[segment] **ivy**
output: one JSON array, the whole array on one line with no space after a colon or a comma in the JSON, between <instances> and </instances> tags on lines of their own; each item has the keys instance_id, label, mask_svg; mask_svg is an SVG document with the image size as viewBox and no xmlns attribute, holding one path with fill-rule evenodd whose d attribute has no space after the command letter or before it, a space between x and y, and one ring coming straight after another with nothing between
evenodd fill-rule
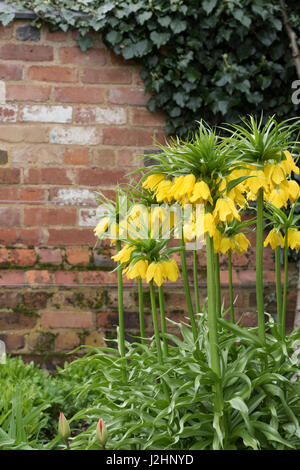
<instances>
[{"instance_id":1,"label":"ivy","mask_svg":"<svg viewBox=\"0 0 300 470\"><path fill-rule=\"evenodd\" d=\"M289 40L283 27L280 6L278 0L170 0L24 0L11 1L6 0L7 6L0 15L0 20L4 26L14 19L10 6L21 10L25 8L35 11L36 17L32 23L39 28L44 22L53 30L77 29L80 33L78 43L84 52L93 45L93 31L101 34L106 45L126 60L135 59L142 65L141 75L145 83L145 89L153 94L147 105L150 111L163 110L166 115L166 130L168 134L186 135L201 118L212 124L235 122L247 114L276 114L279 119L297 115L298 107L291 102L292 82L297 79L289 44ZM289 0L289 20L299 39L300 13L297 0Z\"/></svg>"}]
</instances>

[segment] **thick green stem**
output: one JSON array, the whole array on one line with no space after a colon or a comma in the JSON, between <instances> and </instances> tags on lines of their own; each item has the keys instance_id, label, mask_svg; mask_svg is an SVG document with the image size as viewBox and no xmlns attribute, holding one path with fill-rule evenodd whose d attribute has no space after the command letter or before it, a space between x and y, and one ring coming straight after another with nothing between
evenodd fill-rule
<instances>
[{"instance_id":1,"label":"thick green stem","mask_svg":"<svg viewBox=\"0 0 300 470\"><path fill-rule=\"evenodd\" d=\"M158 322L156 304L155 291L152 279L149 284L152 313L153 324L154 332L155 339L158 357L158 360L159 364L163 364L163 358L161 346L160 335L159 327Z\"/></svg>"},{"instance_id":2,"label":"thick green stem","mask_svg":"<svg viewBox=\"0 0 300 470\"><path fill-rule=\"evenodd\" d=\"M281 331L282 319L282 295L281 274L281 268L280 251L280 247L278 246L275 250L275 261L276 283L276 288L277 310L277 320L279 327L280 331Z\"/></svg>"},{"instance_id":3,"label":"thick green stem","mask_svg":"<svg viewBox=\"0 0 300 470\"><path fill-rule=\"evenodd\" d=\"M258 192L257 203L257 215L256 248L256 294L257 304L258 334L260 339L265 343L265 328L264 311L263 288L263 204L264 206L263 197L264 195L263 188L260 188Z\"/></svg>"},{"instance_id":4,"label":"thick green stem","mask_svg":"<svg viewBox=\"0 0 300 470\"><path fill-rule=\"evenodd\" d=\"M140 278L138 278L138 291L139 311L139 320L140 328L141 342L142 344L146 344L145 339L145 333L144 314L143 294L143 290L142 279Z\"/></svg>"},{"instance_id":5,"label":"thick green stem","mask_svg":"<svg viewBox=\"0 0 300 470\"><path fill-rule=\"evenodd\" d=\"M161 324L161 330L163 334L164 335L167 333L166 323L165 312L165 308L164 297L163 288L164 287L160 286L158 287L159 301L160 312ZM166 337L164 336L163 339L163 351L165 356L167 357L168 355L168 345Z\"/></svg>"},{"instance_id":6,"label":"thick green stem","mask_svg":"<svg viewBox=\"0 0 300 470\"><path fill-rule=\"evenodd\" d=\"M185 293L187 305L190 320L194 341L198 350L197 342L198 344L198 335L196 323L195 321L193 308L190 290L189 286L187 270L185 254L185 245L184 241L183 236L180 239L180 247L182 272L184 284Z\"/></svg>"},{"instance_id":7,"label":"thick green stem","mask_svg":"<svg viewBox=\"0 0 300 470\"><path fill-rule=\"evenodd\" d=\"M283 340L285 336L286 326L286 311L287 297L288 275L288 230L287 228L285 236L284 255L284 282L283 291L282 312L281 333Z\"/></svg>"},{"instance_id":8,"label":"thick green stem","mask_svg":"<svg viewBox=\"0 0 300 470\"><path fill-rule=\"evenodd\" d=\"M122 271L120 267L120 262L119 264L119 268L117 271L118 293L118 303L119 325L119 351L122 359L124 359L122 371L124 381L128 380L127 379L126 369L125 356L125 325L124 318L123 295L123 288ZM119 252L121 248L121 243L118 239L117 244L117 251Z\"/></svg>"},{"instance_id":9,"label":"thick green stem","mask_svg":"<svg viewBox=\"0 0 300 470\"><path fill-rule=\"evenodd\" d=\"M216 297L216 310L218 317L221 317L221 293L220 274L220 270L219 253L216 253L215 256L215 283L216 289L215 287Z\"/></svg>"},{"instance_id":10,"label":"thick green stem","mask_svg":"<svg viewBox=\"0 0 300 470\"><path fill-rule=\"evenodd\" d=\"M233 251L229 250L228 254L228 258L229 276L229 285L230 305L230 317L232 322L235 323L234 303L233 296L233 291L232 272L232 252Z\"/></svg>"},{"instance_id":11,"label":"thick green stem","mask_svg":"<svg viewBox=\"0 0 300 470\"><path fill-rule=\"evenodd\" d=\"M208 317L209 339L209 345L211 368L219 378L220 376L220 361L218 343L217 317L216 310L215 287L214 262L214 258L213 239L207 234L206 242L207 258L207 283L208 305ZM218 413L222 413L223 407L223 401L221 384L217 383L214 387L215 397L215 409Z\"/></svg>"},{"instance_id":12,"label":"thick green stem","mask_svg":"<svg viewBox=\"0 0 300 470\"><path fill-rule=\"evenodd\" d=\"M200 297L199 293L198 276L198 267L197 250L194 250L193 253L193 267L194 283L195 303L196 308L196 312L199 313L200 311Z\"/></svg>"}]
</instances>

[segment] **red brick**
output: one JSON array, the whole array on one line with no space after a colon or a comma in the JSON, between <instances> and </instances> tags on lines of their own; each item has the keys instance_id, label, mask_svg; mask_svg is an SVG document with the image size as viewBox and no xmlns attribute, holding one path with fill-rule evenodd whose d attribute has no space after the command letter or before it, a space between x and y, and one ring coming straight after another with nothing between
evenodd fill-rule
<instances>
[{"instance_id":1,"label":"red brick","mask_svg":"<svg viewBox=\"0 0 300 470\"><path fill-rule=\"evenodd\" d=\"M48 82L76 82L77 78L77 69L69 67L57 66L31 66L28 71L28 78L31 80L43 81ZM1 67L0 70L1 73Z\"/></svg>"},{"instance_id":2,"label":"red brick","mask_svg":"<svg viewBox=\"0 0 300 470\"><path fill-rule=\"evenodd\" d=\"M95 331L86 336L85 341L85 345L88 345L94 347L103 347L106 345L104 339L103 335L100 333Z\"/></svg>"},{"instance_id":3,"label":"red brick","mask_svg":"<svg viewBox=\"0 0 300 470\"><path fill-rule=\"evenodd\" d=\"M0 126L0 139L10 142L16 142L23 143L23 146L21 148L16 146L12 148L10 154L11 158L11 162L13 165L26 166L27 161L30 163L34 162L34 165L37 161L37 149L31 147L31 151L28 146L24 146L24 142L44 143L49 141L49 132L47 128L39 125L29 126L25 125L17 126L6 125L8 126ZM22 157L24 158L24 162L22 164Z\"/></svg>"},{"instance_id":4,"label":"red brick","mask_svg":"<svg viewBox=\"0 0 300 470\"><path fill-rule=\"evenodd\" d=\"M70 350L80 345L80 339L77 333L72 331L68 331L66 332L62 332L58 334L56 338L55 343L56 350L60 350L62 351L66 350Z\"/></svg>"},{"instance_id":5,"label":"red brick","mask_svg":"<svg viewBox=\"0 0 300 470\"><path fill-rule=\"evenodd\" d=\"M97 314L97 321L96 319L97 328L114 327L118 325L118 316L117 312L101 312Z\"/></svg>"},{"instance_id":6,"label":"red brick","mask_svg":"<svg viewBox=\"0 0 300 470\"><path fill-rule=\"evenodd\" d=\"M0 40L2 41L13 38L12 37L14 28L13 27L13 23L10 24L6 26L0 25Z\"/></svg>"},{"instance_id":7,"label":"red brick","mask_svg":"<svg viewBox=\"0 0 300 470\"><path fill-rule=\"evenodd\" d=\"M247 266L249 262L247 254L245 253L241 255L234 253L232 256L232 264L235 266L245 267Z\"/></svg>"},{"instance_id":8,"label":"red brick","mask_svg":"<svg viewBox=\"0 0 300 470\"><path fill-rule=\"evenodd\" d=\"M10 257L11 263L12 265L25 266L32 266L35 264L36 260L36 255L33 249L19 249L15 248L10 251Z\"/></svg>"},{"instance_id":9,"label":"red brick","mask_svg":"<svg viewBox=\"0 0 300 470\"><path fill-rule=\"evenodd\" d=\"M51 88L32 85L19 85L8 84L6 87L6 97L7 101L29 101L44 102L49 100Z\"/></svg>"},{"instance_id":10,"label":"red brick","mask_svg":"<svg viewBox=\"0 0 300 470\"><path fill-rule=\"evenodd\" d=\"M153 126L164 127L165 125L165 116L161 113L152 113L145 108L135 108L131 109L131 123L132 125L143 126Z\"/></svg>"},{"instance_id":11,"label":"red brick","mask_svg":"<svg viewBox=\"0 0 300 470\"><path fill-rule=\"evenodd\" d=\"M0 315L0 326L1 330L5 330L24 329L29 329L34 327L37 321L35 317L17 313L9 312L1 312Z\"/></svg>"},{"instance_id":12,"label":"red brick","mask_svg":"<svg viewBox=\"0 0 300 470\"><path fill-rule=\"evenodd\" d=\"M119 84L130 84L132 81L132 71L127 69L117 68L110 68L104 67L106 68L100 68L84 69L82 76L82 81L85 83L103 83L114 84L112 83Z\"/></svg>"},{"instance_id":13,"label":"red brick","mask_svg":"<svg viewBox=\"0 0 300 470\"><path fill-rule=\"evenodd\" d=\"M246 312L242 311L244 312L237 312L236 315L236 321L239 321L240 326L247 327L253 327L257 326L257 316L256 312L250 312L252 311Z\"/></svg>"},{"instance_id":14,"label":"red brick","mask_svg":"<svg viewBox=\"0 0 300 470\"><path fill-rule=\"evenodd\" d=\"M23 78L23 70L24 70L23 66L15 64L7 64L3 63L1 64L0 65L0 80L11 80L15 81L24 79Z\"/></svg>"},{"instance_id":15,"label":"red brick","mask_svg":"<svg viewBox=\"0 0 300 470\"><path fill-rule=\"evenodd\" d=\"M108 98L109 103L118 104L141 105L146 105L151 96L151 95L145 93L144 89L140 88L135 88L126 87L122 88L110 88Z\"/></svg>"},{"instance_id":16,"label":"red brick","mask_svg":"<svg viewBox=\"0 0 300 470\"><path fill-rule=\"evenodd\" d=\"M20 171L19 169L9 168L0 168L0 184L19 184L20 182Z\"/></svg>"},{"instance_id":17,"label":"red brick","mask_svg":"<svg viewBox=\"0 0 300 470\"><path fill-rule=\"evenodd\" d=\"M133 66L137 67L137 63L133 60L126 60L120 55L115 54L113 51L109 51L110 61L112 65L121 66L119 67Z\"/></svg>"},{"instance_id":18,"label":"red brick","mask_svg":"<svg viewBox=\"0 0 300 470\"><path fill-rule=\"evenodd\" d=\"M20 294L19 289L17 291L13 290L9 291L4 287L4 292L0 292L0 302L1 308L5 308L5 309L9 308L12 309L16 307L19 304L23 302L23 296Z\"/></svg>"},{"instance_id":19,"label":"red brick","mask_svg":"<svg viewBox=\"0 0 300 470\"><path fill-rule=\"evenodd\" d=\"M65 169L51 168L44 168L40 169L30 168L27 174L24 179L25 184L59 184L63 185L68 184L72 184L71 178L69 177L67 172Z\"/></svg>"},{"instance_id":20,"label":"red brick","mask_svg":"<svg viewBox=\"0 0 300 470\"><path fill-rule=\"evenodd\" d=\"M113 171L94 169L77 169L77 180L78 184L83 185L95 186L108 185L114 185L120 182L124 181L125 172L121 170L111 170Z\"/></svg>"},{"instance_id":21,"label":"red brick","mask_svg":"<svg viewBox=\"0 0 300 470\"><path fill-rule=\"evenodd\" d=\"M17 118L17 110L16 106L12 105L7 106L5 105L0 105L0 122L16 122Z\"/></svg>"},{"instance_id":22,"label":"red brick","mask_svg":"<svg viewBox=\"0 0 300 470\"><path fill-rule=\"evenodd\" d=\"M0 58L8 60L15 60L35 62L40 61L53 61L53 48L49 46L32 45L28 45L20 44L22 45L12 44L6 44L0 47Z\"/></svg>"},{"instance_id":23,"label":"red brick","mask_svg":"<svg viewBox=\"0 0 300 470\"><path fill-rule=\"evenodd\" d=\"M1 272L0 270L0 285L8 286L11 285L20 285L24 284L25 280L25 273L22 271L16 271L12 270L6 271L2 270Z\"/></svg>"},{"instance_id":24,"label":"red brick","mask_svg":"<svg viewBox=\"0 0 300 470\"><path fill-rule=\"evenodd\" d=\"M6 346L6 351L9 352L13 350L21 349L25 346L24 336L16 334L8 334L6 335L2 335L1 334L0 339L4 341Z\"/></svg>"},{"instance_id":25,"label":"red brick","mask_svg":"<svg viewBox=\"0 0 300 470\"><path fill-rule=\"evenodd\" d=\"M82 103L103 103L105 99L105 89L97 87L76 86L72 87L67 86L63 87L55 87L55 99L57 102Z\"/></svg>"},{"instance_id":26,"label":"red brick","mask_svg":"<svg viewBox=\"0 0 300 470\"><path fill-rule=\"evenodd\" d=\"M62 263L62 257L61 250L57 249L46 249L40 248L38 251L39 261L40 263L45 264L51 264L58 265Z\"/></svg>"},{"instance_id":27,"label":"red brick","mask_svg":"<svg viewBox=\"0 0 300 470\"><path fill-rule=\"evenodd\" d=\"M51 273L45 270L28 270L26 274L27 274L27 279L28 283L33 284L50 284L51 282Z\"/></svg>"},{"instance_id":28,"label":"red brick","mask_svg":"<svg viewBox=\"0 0 300 470\"><path fill-rule=\"evenodd\" d=\"M41 319L41 324L43 327L56 328L91 328L93 325L92 316L92 312L81 312L79 313L67 311L69 312L46 312L42 314Z\"/></svg>"},{"instance_id":29,"label":"red brick","mask_svg":"<svg viewBox=\"0 0 300 470\"><path fill-rule=\"evenodd\" d=\"M77 228L69 229L57 229L51 228L48 230L49 234L48 245L55 246L65 246L88 245L93 246L95 243L95 237L93 231L90 229L75 229Z\"/></svg>"},{"instance_id":30,"label":"red brick","mask_svg":"<svg viewBox=\"0 0 300 470\"><path fill-rule=\"evenodd\" d=\"M11 151L11 161L13 165L27 168L38 165L39 166L58 166L62 165L63 161L62 153L60 148L56 148L52 146L21 145L21 147L15 146ZM33 126L31 127L23 126L22 140L35 139L40 143L45 135L45 141L48 141L48 131L46 127ZM31 130L32 137L26 131Z\"/></svg>"},{"instance_id":31,"label":"red brick","mask_svg":"<svg viewBox=\"0 0 300 470\"><path fill-rule=\"evenodd\" d=\"M114 168L116 163L115 151L110 148L103 148L99 149L96 149L93 154L92 161L92 167L109 168Z\"/></svg>"},{"instance_id":32,"label":"red brick","mask_svg":"<svg viewBox=\"0 0 300 470\"><path fill-rule=\"evenodd\" d=\"M69 34L65 32L60 30L58 31L46 31L46 39L47 41L56 42L60 42L65 43Z\"/></svg>"},{"instance_id":33,"label":"red brick","mask_svg":"<svg viewBox=\"0 0 300 470\"><path fill-rule=\"evenodd\" d=\"M106 56L105 49L90 49L87 53L81 51L79 47L61 47L59 50L59 59L62 64L66 64L89 65L99 65L97 66L105 65L106 61Z\"/></svg>"},{"instance_id":34,"label":"red brick","mask_svg":"<svg viewBox=\"0 0 300 470\"><path fill-rule=\"evenodd\" d=\"M14 208L10 207L0 207L0 227L15 227L20 225L20 213L19 209Z\"/></svg>"},{"instance_id":35,"label":"red brick","mask_svg":"<svg viewBox=\"0 0 300 470\"><path fill-rule=\"evenodd\" d=\"M0 244L9 245L20 243L28 246L35 245L40 242L40 233L39 229L15 229L0 229Z\"/></svg>"},{"instance_id":36,"label":"red brick","mask_svg":"<svg viewBox=\"0 0 300 470\"><path fill-rule=\"evenodd\" d=\"M246 270L240 270L238 274L240 284L248 283L253 284L257 283L256 282L256 272L257 271L248 269Z\"/></svg>"},{"instance_id":37,"label":"red brick","mask_svg":"<svg viewBox=\"0 0 300 470\"><path fill-rule=\"evenodd\" d=\"M56 271L54 274L54 279L56 284L67 285L78 285L79 281L79 273L72 271Z\"/></svg>"},{"instance_id":38,"label":"red brick","mask_svg":"<svg viewBox=\"0 0 300 470\"><path fill-rule=\"evenodd\" d=\"M9 260L9 253L7 249L5 248L0 248L0 265L4 265L8 264Z\"/></svg>"},{"instance_id":39,"label":"red brick","mask_svg":"<svg viewBox=\"0 0 300 470\"><path fill-rule=\"evenodd\" d=\"M144 146L153 144L153 132L149 130L139 129L113 128L103 128L103 144L106 145L134 146Z\"/></svg>"},{"instance_id":40,"label":"red brick","mask_svg":"<svg viewBox=\"0 0 300 470\"><path fill-rule=\"evenodd\" d=\"M40 226L47 225L45 226L62 225L76 225L77 213L76 209L70 208L71 209L53 208L29 208L24 210L24 226Z\"/></svg>"},{"instance_id":41,"label":"red brick","mask_svg":"<svg viewBox=\"0 0 300 470\"><path fill-rule=\"evenodd\" d=\"M265 283L275 283L276 280L275 271L264 271L263 274L263 279Z\"/></svg>"},{"instance_id":42,"label":"red brick","mask_svg":"<svg viewBox=\"0 0 300 470\"><path fill-rule=\"evenodd\" d=\"M67 248L66 251L67 262L72 265L84 265L89 264L90 258L90 253L88 248Z\"/></svg>"},{"instance_id":43,"label":"red brick","mask_svg":"<svg viewBox=\"0 0 300 470\"><path fill-rule=\"evenodd\" d=\"M168 141L168 139L165 133L161 131L156 131L155 134L155 142L160 143L158 144L166 145L166 144Z\"/></svg>"},{"instance_id":44,"label":"red brick","mask_svg":"<svg viewBox=\"0 0 300 470\"><path fill-rule=\"evenodd\" d=\"M117 280L117 278L116 273L107 272L103 271L83 271L85 272L81 272L81 282L84 284L116 284ZM125 282L125 277L124 280Z\"/></svg>"},{"instance_id":45,"label":"red brick","mask_svg":"<svg viewBox=\"0 0 300 470\"><path fill-rule=\"evenodd\" d=\"M65 164L68 165L80 165L84 166L89 164L89 152L88 148L82 147L76 148L72 148L72 147L65 150L64 159Z\"/></svg>"},{"instance_id":46,"label":"red brick","mask_svg":"<svg viewBox=\"0 0 300 470\"><path fill-rule=\"evenodd\" d=\"M27 289L23 296L23 301L24 305L29 306L34 309L39 310L45 308L47 304L48 297L47 292L43 292L39 290L37 291L29 291Z\"/></svg>"},{"instance_id":47,"label":"red brick","mask_svg":"<svg viewBox=\"0 0 300 470\"><path fill-rule=\"evenodd\" d=\"M9 202L20 201L24 202L41 201L46 201L45 196L45 190L40 188L35 188L21 189L5 187L0 187L0 202Z\"/></svg>"},{"instance_id":48,"label":"red brick","mask_svg":"<svg viewBox=\"0 0 300 470\"><path fill-rule=\"evenodd\" d=\"M226 284L226 286L229 282L229 271L225 270L220 270L220 280L221 284ZM232 278L233 284L237 284L238 283L238 279L236 271L233 270L232 274Z\"/></svg>"},{"instance_id":49,"label":"red brick","mask_svg":"<svg viewBox=\"0 0 300 470\"><path fill-rule=\"evenodd\" d=\"M121 149L117 151L117 164L118 166L133 167L138 167L140 166L139 161L136 156L140 153L137 149Z\"/></svg>"}]
</instances>

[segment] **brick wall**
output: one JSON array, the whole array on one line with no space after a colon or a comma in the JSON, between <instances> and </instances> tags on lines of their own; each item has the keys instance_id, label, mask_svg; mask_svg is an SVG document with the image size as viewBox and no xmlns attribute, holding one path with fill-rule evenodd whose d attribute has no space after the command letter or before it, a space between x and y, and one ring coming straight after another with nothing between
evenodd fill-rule
<instances>
[{"instance_id":1,"label":"brick wall","mask_svg":"<svg viewBox=\"0 0 300 470\"><path fill-rule=\"evenodd\" d=\"M0 29L0 300L0 330L9 352L20 353L29 358L58 360L61 354L80 344L103 345L105 338L114 337L117 320L117 303L116 280L106 248L96 249L93 228L97 221L95 214L97 188L111 195L115 184L124 180L124 174L141 164L133 157L153 148L153 139L160 141L164 139L164 117L160 114L151 114L146 108L147 97L139 72L139 66L131 61L125 62L108 50L98 37L93 48L83 54L76 44L76 33L50 32L45 28L34 30L26 21L15 21L13 25ZM253 247L249 254L234 259L234 280L238 314L243 316L244 324L251 325L255 323L255 259ZM137 333L137 294L135 284L126 281L125 293L126 328L129 333ZM167 313L174 320L184 319L186 312L181 281L176 288L170 285L167 290ZM274 273L271 252L267 251L265 262L266 297L270 311L274 310ZM228 303L228 270L225 259L221 276L225 303ZM205 295L205 254L200 254L202 296ZM289 320L291 325L295 304L295 291L289 293ZM147 326L151 329L150 315L147 315Z\"/></svg>"}]
</instances>

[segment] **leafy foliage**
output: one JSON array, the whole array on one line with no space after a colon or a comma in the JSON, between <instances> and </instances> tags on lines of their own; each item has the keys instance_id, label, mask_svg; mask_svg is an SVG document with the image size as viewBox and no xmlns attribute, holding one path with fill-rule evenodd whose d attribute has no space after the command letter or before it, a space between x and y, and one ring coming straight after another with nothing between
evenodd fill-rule
<instances>
[{"instance_id":1,"label":"leafy foliage","mask_svg":"<svg viewBox=\"0 0 300 470\"><path fill-rule=\"evenodd\" d=\"M221 383L224 399L223 416L226 421L226 432L220 425L220 416L214 411L212 387L219 380L209 366L208 327L204 314L199 316L199 336L200 356L195 353L195 345L190 328L184 324L171 323L180 329L180 335L166 335L169 341L169 356L162 365L157 365L157 352L154 344L127 343L128 381L124 382L121 359L115 348L91 348L87 355L59 369L58 374L52 377L32 365L23 365L20 360L9 359L6 366L0 366L1 380L11 370L23 393L16 391L12 405L7 397L5 415L0 427L0 448L5 449L28 448L51 449L60 448L65 445L56 437L56 427L48 436L40 433L41 428L51 421L54 409L58 420L57 405L62 406L65 414L69 420L72 433L70 444L71 449L99 449L95 434L97 421L102 417L108 428L107 449L143 450L148 449L218 449L222 444L225 449L300 449L299 360L300 330L288 335L284 343L281 339L276 326L272 322L268 324L271 334L267 336L267 344L263 347L256 335L256 329L242 328L225 320L219 320L223 327L220 331L219 343L222 354L222 366ZM26 394L26 388L33 377L42 381L36 390L30 389L32 402ZM166 385L167 394L161 384L162 379Z\"/></svg>"},{"instance_id":2,"label":"leafy foliage","mask_svg":"<svg viewBox=\"0 0 300 470\"><path fill-rule=\"evenodd\" d=\"M146 90L153 94L148 103L148 108L152 111L161 109L166 113L167 121L166 131L170 134L186 135L194 127L197 119L202 118L211 124L218 124L222 122L236 122L247 113L260 114L262 110L267 114L276 114L278 118L296 115L297 107L291 103L291 84L296 78L292 56L289 52L289 40L283 27L280 6L278 0L246 0L225 2L221 0L188 0L184 2L163 0L53 0L5 0L16 8L28 8L33 10L37 16L33 23L39 27L45 21L53 30L60 29L66 31L70 28L78 29L80 33L78 43L84 51L93 45L93 31L101 33L104 42L126 60L134 59L140 61ZM289 22L300 38L299 30L300 18L296 0L289 1ZM0 21L6 26L14 17L10 10L4 10L0 17Z\"/></svg>"}]
</instances>

